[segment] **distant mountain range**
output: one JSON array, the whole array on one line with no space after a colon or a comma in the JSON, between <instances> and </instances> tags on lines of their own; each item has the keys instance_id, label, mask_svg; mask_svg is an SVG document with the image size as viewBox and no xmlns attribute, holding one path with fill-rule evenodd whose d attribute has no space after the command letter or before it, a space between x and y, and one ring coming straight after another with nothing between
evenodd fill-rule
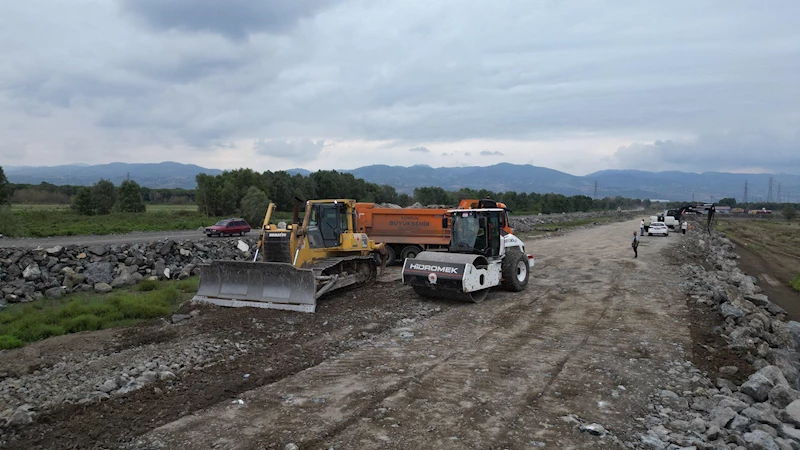
<instances>
[{"instance_id":1,"label":"distant mountain range","mask_svg":"<svg viewBox=\"0 0 800 450\"><path fill-rule=\"evenodd\" d=\"M177 188L192 189L196 187L195 176L200 173L206 173L212 175L221 174L222 170L214 169L207 169L196 165L173 162L149 163L136 163L132 164L115 162L110 164L94 165L77 164L56 166L10 166L4 167L4 172L11 183L38 184L45 182L58 185L75 185L86 186L91 185L103 178L112 182L118 186L123 181L129 178L144 186L152 188Z\"/></svg>"},{"instance_id":2,"label":"distant mountain range","mask_svg":"<svg viewBox=\"0 0 800 450\"><path fill-rule=\"evenodd\" d=\"M770 177L772 177L772 200L800 202L800 175L739 174L718 172L690 173L676 171L650 172L631 170L604 170L584 176L577 176L542 167L503 163L485 167L472 166L468 167L434 168L425 165L403 166L372 165L350 170L339 170L371 182L393 186L398 192L411 194L416 187L439 186L447 190L457 190L461 188L486 189L497 192L506 191L552 193L593 196L596 182L598 197L616 196L677 201L717 201L722 198L733 197L742 202L746 181L748 185L748 200L765 202L768 198ZM3 167L10 182L34 184L45 182L56 184L90 185L102 178L111 180L116 186L129 177L141 185L153 188L180 188L191 189L195 187L195 177L198 173L221 174L221 170L173 162L149 164L114 163L101 165L72 165L48 167ZM304 169L290 169L289 173L307 175L312 172Z\"/></svg>"}]
</instances>

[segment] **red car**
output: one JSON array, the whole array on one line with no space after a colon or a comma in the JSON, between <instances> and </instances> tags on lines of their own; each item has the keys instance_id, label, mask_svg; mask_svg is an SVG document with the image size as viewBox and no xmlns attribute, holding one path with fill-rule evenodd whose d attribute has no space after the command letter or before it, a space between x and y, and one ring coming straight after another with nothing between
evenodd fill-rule
<instances>
[{"instance_id":1,"label":"red car","mask_svg":"<svg viewBox=\"0 0 800 450\"><path fill-rule=\"evenodd\" d=\"M228 235L233 235L237 234L241 236L251 231L251 228L245 220L240 218L223 219L212 226L205 228L204 232L209 238L213 235L223 236Z\"/></svg>"}]
</instances>

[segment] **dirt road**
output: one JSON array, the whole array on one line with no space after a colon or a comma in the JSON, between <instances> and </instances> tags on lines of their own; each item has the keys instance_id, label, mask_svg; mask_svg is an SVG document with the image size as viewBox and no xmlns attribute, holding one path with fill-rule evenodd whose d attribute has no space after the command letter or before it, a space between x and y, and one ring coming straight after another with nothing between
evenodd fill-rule
<instances>
[{"instance_id":1,"label":"dirt road","mask_svg":"<svg viewBox=\"0 0 800 450\"><path fill-rule=\"evenodd\" d=\"M191 448L200 441L224 448L281 448L289 442L304 448L517 448L543 445L564 448L614 448L613 438L601 439L579 431L561 417L573 414L589 423L597 421L616 434L632 431L636 416L645 414L647 396L670 381L662 369L671 361L683 359L690 340L682 298L673 287L677 281L659 256L661 248L681 237L645 238L638 259L634 259L628 241L635 222L580 231L560 239L538 241L531 246L539 256L539 264L527 291L519 295L494 291L487 302L451 311L401 329L395 329L361 348L269 385L241 394L240 401L224 402L154 430L140 443L165 448Z\"/></svg>"},{"instance_id":2,"label":"dirt road","mask_svg":"<svg viewBox=\"0 0 800 450\"><path fill-rule=\"evenodd\" d=\"M650 398L662 388L678 392L693 388L679 383L673 369L692 357L691 319L678 283L677 266L662 256L666 248L678 244L682 236L644 237L636 260L629 244L636 220L577 231L557 238L535 240L527 244L538 260L527 290L517 294L495 291L480 305L424 300L395 280L398 268L374 287L325 299L316 314L204 308L197 322L182 328L161 324L128 329L111 339L106 333L93 342L92 352L103 354L103 364L134 357L124 352L175 352L205 336L247 343L248 353L227 356L201 370L191 370L168 382L95 405L70 406L44 415L37 423L8 438L9 448L171 448L282 449L291 442L301 449L354 448L442 448L465 449L508 448L623 448L622 441L637 442L647 415L653 413ZM59 359L58 339L48 340L38 346L3 356L15 360L34 353L39 361L27 370L37 371ZM580 430L579 425L600 424L607 430L599 436Z\"/></svg>"}]
</instances>

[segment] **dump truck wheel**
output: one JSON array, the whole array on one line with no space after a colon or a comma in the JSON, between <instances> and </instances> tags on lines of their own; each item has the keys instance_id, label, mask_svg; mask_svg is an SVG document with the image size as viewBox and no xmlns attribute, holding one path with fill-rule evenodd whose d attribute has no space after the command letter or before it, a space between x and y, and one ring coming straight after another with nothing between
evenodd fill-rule
<instances>
[{"instance_id":1,"label":"dump truck wheel","mask_svg":"<svg viewBox=\"0 0 800 450\"><path fill-rule=\"evenodd\" d=\"M386 265L387 267L393 264L396 260L397 256L396 252L392 246L388 245L386 247L387 256L387 260Z\"/></svg>"},{"instance_id":2,"label":"dump truck wheel","mask_svg":"<svg viewBox=\"0 0 800 450\"><path fill-rule=\"evenodd\" d=\"M526 256L518 249L513 247L508 249L502 263L502 288L507 291L518 292L523 290L527 285L529 277L529 264Z\"/></svg>"},{"instance_id":3,"label":"dump truck wheel","mask_svg":"<svg viewBox=\"0 0 800 450\"><path fill-rule=\"evenodd\" d=\"M422 250L421 248L415 245L410 245L403 248L401 252L401 258L404 262L408 258L414 259Z\"/></svg>"}]
</instances>

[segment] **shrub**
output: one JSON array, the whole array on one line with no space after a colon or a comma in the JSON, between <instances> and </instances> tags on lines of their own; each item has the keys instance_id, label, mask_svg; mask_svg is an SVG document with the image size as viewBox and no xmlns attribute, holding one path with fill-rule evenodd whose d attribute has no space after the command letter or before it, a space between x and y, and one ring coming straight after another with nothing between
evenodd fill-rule
<instances>
[{"instance_id":1,"label":"shrub","mask_svg":"<svg viewBox=\"0 0 800 450\"><path fill-rule=\"evenodd\" d=\"M84 314L70 319L65 322L64 328L67 333L74 333L84 331L91 331L103 329L103 321L99 316L88 314Z\"/></svg>"},{"instance_id":2,"label":"shrub","mask_svg":"<svg viewBox=\"0 0 800 450\"><path fill-rule=\"evenodd\" d=\"M24 344L22 341L15 337L10 335L5 334L0 336L0 349L10 349L22 347Z\"/></svg>"},{"instance_id":3,"label":"shrub","mask_svg":"<svg viewBox=\"0 0 800 450\"><path fill-rule=\"evenodd\" d=\"M2 234L11 237L21 236L22 234L20 223L16 215L12 211L10 206L0 206L0 234Z\"/></svg>"},{"instance_id":4,"label":"shrub","mask_svg":"<svg viewBox=\"0 0 800 450\"><path fill-rule=\"evenodd\" d=\"M790 284L795 290L800 291L800 275L798 275L795 279L790 282Z\"/></svg>"},{"instance_id":5,"label":"shrub","mask_svg":"<svg viewBox=\"0 0 800 450\"><path fill-rule=\"evenodd\" d=\"M153 280L145 280L141 282L136 286L136 290L143 292L156 290L158 287L158 282Z\"/></svg>"}]
</instances>

